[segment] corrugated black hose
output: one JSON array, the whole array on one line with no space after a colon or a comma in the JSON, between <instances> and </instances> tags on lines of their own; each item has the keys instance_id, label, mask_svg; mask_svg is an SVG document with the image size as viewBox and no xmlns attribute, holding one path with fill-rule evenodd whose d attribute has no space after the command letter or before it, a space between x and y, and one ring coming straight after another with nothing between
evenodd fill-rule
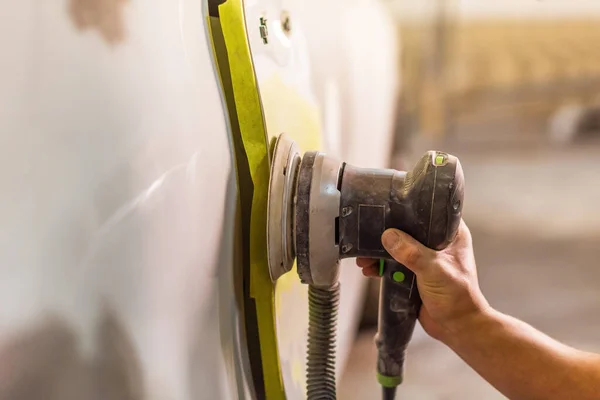
<instances>
[{"instance_id":1,"label":"corrugated black hose","mask_svg":"<svg viewBox=\"0 0 600 400\"><path fill-rule=\"evenodd\" d=\"M307 358L307 400L329 400L336 399L336 377L335 372L337 318L340 294L340 284L338 282L330 288L323 289L310 285L308 290L309 302L309 324Z\"/></svg>"}]
</instances>

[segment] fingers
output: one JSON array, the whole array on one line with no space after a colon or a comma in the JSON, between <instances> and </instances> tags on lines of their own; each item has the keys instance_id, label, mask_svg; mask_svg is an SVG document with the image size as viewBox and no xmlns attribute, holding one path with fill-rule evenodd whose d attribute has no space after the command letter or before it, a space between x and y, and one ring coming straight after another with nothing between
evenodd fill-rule
<instances>
[{"instance_id":1,"label":"fingers","mask_svg":"<svg viewBox=\"0 0 600 400\"><path fill-rule=\"evenodd\" d=\"M378 262L378 260L377 259L369 258L364 258L360 257L356 259L356 263L359 267L363 268L373 266L377 264Z\"/></svg>"},{"instance_id":2,"label":"fingers","mask_svg":"<svg viewBox=\"0 0 600 400\"><path fill-rule=\"evenodd\" d=\"M473 240L472 241L472 236L470 230L464 221L464 220L461 219L461 223L459 227L459 232L461 233L461 237L468 246L472 246Z\"/></svg>"},{"instance_id":3,"label":"fingers","mask_svg":"<svg viewBox=\"0 0 600 400\"><path fill-rule=\"evenodd\" d=\"M443 253L454 254L458 252L468 251L472 252L472 245L473 247L472 237L470 231L465 222L461 219L456 236L452 243L445 249L444 248Z\"/></svg>"},{"instance_id":4,"label":"fingers","mask_svg":"<svg viewBox=\"0 0 600 400\"><path fill-rule=\"evenodd\" d=\"M379 261L377 259L365 258L357 258L356 261L357 264L362 270L363 275L369 277L378 277L379 275L378 265Z\"/></svg>"},{"instance_id":5,"label":"fingers","mask_svg":"<svg viewBox=\"0 0 600 400\"><path fill-rule=\"evenodd\" d=\"M397 261L413 271L417 274L421 273L427 266L432 258L435 257L435 252L427 248L409 235L396 229L387 229L382 236L382 243L390 255Z\"/></svg>"},{"instance_id":6,"label":"fingers","mask_svg":"<svg viewBox=\"0 0 600 400\"><path fill-rule=\"evenodd\" d=\"M390 255L398 262L410 269L418 275L422 273L436 256L434 250L427 248L409 235L397 229L387 229L382 236L382 243ZM361 267L365 276L379 276L378 260L366 258L357 258L356 264ZM466 229L468 235L468 230L462 221L461 229Z\"/></svg>"},{"instance_id":7,"label":"fingers","mask_svg":"<svg viewBox=\"0 0 600 400\"><path fill-rule=\"evenodd\" d=\"M455 242L462 243L471 243L472 239L470 231L463 219L461 219L456 237Z\"/></svg>"},{"instance_id":8,"label":"fingers","mask_svg":"<svg viewBox=\"0 0 600 400\"><path fill-rule=\"evenodd\" d=\"M375 265L371 265L373 266L366 267L362 269L362 272L364 276L371 277L380 277L378 269Z\"/></svg>"}]
</instances>

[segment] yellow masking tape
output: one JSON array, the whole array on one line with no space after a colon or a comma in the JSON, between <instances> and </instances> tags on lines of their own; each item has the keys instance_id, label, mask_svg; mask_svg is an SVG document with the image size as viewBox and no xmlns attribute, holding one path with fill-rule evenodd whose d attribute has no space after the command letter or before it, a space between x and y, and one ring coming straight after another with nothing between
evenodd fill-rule
<instances>
[{"instance_id":1,"label":"yellow masking tape","mask_svg":"<svg viewBox=\"0 0 600 400\"><path fill-rule=\"evenodd\" d=\"M300 326L283 317L286 333L276 341L276 305L274 301L274 288L269 276L266 243L266 214L269 173L268 141L283 131L294 139L302 150L317 149L322 147L319 110L313 100L298 90L298 84L303 88L304 82L284 80L277 70L260 82L260 98L247 38L242 2L238 0L229 0L219 7L219 15L209 17L209 28L217 61L219 74L223 85L233 130L241 141L243 159L247 159L249 176L241 176L242 181L252 180L253 189L251 206L247 212L250 216L249 229L250 294L255 303L266 399L285 399L279 354L285 354L286 372L293 382L286 382L293 394L305 387L304 377L305 347L298 348L298 343L306 343L305 323ZM300 311L307 302L306 289L299 281L295 269L279 279L275 296L277 303L285 305L284 312Z\"/></svg>"},{"instance_id":2,"label":"yellow masking tape","mask_svg":"<svg viewBox=\"0 0 600 400\"><path fill-rule=\"evenodd\" d=\"M250 223L250 296L254 298L256 303L261 356L263 369L266 398L270 400L286 399L280 369L276 335L274 308L274 287L270 279L268 268L266 232L268 188L269 182L269 164L268 145L261 104L251 56L246 35L246 30L242 0L229 0L219 6L219 17L230 66L230 72L241 137L247 157L254 190L252 200Z\"/></svg>"}]
</instances>

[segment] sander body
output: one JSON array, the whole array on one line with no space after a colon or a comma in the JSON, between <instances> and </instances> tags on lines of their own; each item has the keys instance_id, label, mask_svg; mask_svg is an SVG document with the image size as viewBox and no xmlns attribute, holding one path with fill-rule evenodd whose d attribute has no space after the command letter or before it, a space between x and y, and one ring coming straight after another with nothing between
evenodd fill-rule
<instances>
[{"instance_id":1,"label":"sander body","mask_svg":"<svg viewBox=\"0 0 600 400\"><path fill-rule=\"evenodd\" d=\"M459 160L454 156L432 150L423 155L411 171L359 168L337 160L320 152L307 152L302 157L295 143L283 134L276 140L271 167L267 230L270 275L273 281L292 268L295 258L300 281L309 285L310 317L308 352L307 385L308 398L335 398L335 319L339 294L339 260L351 257L366 257L380 260L381 283L378 328L376 339L378 350L377 376L384 389L384 397L393 398L394 388L402 382L404 354L411 337L421 304L414 274L410 270L393 260L381 244L381 235L387 228L395 228L405 232L432 249L440 250L449 245L455 236L461 219L464 190L464 176Z\"/></svg>"}]
</instances>

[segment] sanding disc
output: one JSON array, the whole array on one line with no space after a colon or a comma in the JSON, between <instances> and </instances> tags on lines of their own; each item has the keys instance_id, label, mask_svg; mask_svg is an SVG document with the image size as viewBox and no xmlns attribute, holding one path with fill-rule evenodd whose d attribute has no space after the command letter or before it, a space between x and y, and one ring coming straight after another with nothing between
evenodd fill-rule
<instances>
[{"instance_id":1,"label":"sanding disc","mask_svg":"<svg viewBox=\"0 0 600 400\"><path fill-rule=\"evenodd\" d=\"M267 234L269 273L274 283L279 277L292 268L295 256L294 225L294 199L300 162L301 160L300 152L296 143L285 134L281 134L276 141L272 159L268 198Z\"/></svg>"}]
</instances>

